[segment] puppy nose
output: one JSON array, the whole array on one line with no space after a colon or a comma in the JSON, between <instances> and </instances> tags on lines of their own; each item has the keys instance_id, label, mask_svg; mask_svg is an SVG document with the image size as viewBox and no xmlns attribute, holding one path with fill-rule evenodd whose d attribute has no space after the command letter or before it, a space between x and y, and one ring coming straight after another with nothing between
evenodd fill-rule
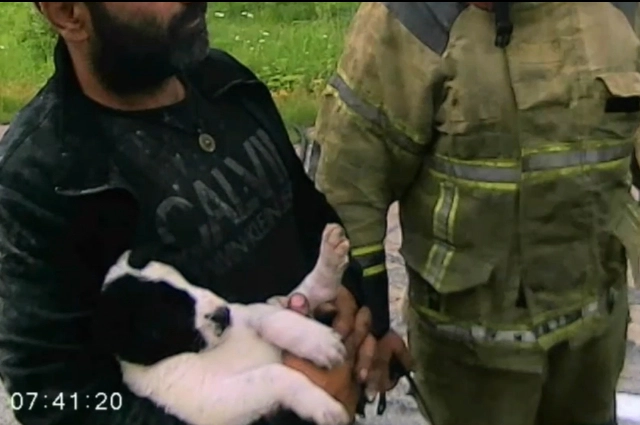
<instances>
[{"instance_id":1,"label":"puppy nose","mask_svg":"<svg viewBox=\"0 0 640 425\"><path fill-rule=\"evenodd\" d=\"M230 326L231 322L230 310L227 306L217 308L214 312L213 312L206 315L205 318L217 324L223 330Z\"/></svg>"}]
</instances>

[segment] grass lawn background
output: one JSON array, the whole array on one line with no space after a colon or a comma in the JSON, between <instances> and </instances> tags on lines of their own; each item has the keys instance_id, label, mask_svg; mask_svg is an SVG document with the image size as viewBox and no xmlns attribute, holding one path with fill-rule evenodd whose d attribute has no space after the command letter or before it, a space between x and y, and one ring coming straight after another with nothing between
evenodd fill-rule
<instances>
[{"instance_id":1,"label":"grass lawn background","mask_svg":"<svg viewBox=\"0 0 640 425\"><path fill-rule=\"evenodd\" d=\"M344 35L359 2L263 2L259 3L231 2L209 3L208 20L212 45L230 52L253 70L270 88L286 122L290 125L312 125L315 118L318 96L327 79L333 72L342 48ZM0 4L0 124L7 124L15 114L37 91L46 81L52 70L52 52L55 38L31 2L7 2Z\"/></svg>"}]
</instances>

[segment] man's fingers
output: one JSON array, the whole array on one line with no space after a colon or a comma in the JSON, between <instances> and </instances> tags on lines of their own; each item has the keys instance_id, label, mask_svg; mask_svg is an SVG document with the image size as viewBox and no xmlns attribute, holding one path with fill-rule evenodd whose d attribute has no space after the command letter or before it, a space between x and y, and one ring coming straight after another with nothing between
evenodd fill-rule
<instances>
[{"instance_id":1,"label":"man's fingers","mask_svg":"<svg viewBox=\"0 0 640 425\"><path fill-rule=\"evenodd\" d=\"M353 335L350 335L343 339L343 341L347 353L346 356L346 361L349 362L355 363L356 358L358 350L359 347L354 343L354 340Z\"/></svg>"},{"instance_id":2,"label":"man's fingers","mask_svg":"<svg viewBox=\"0 0 640 425\"><path fill-rule=\"evenodd\" d=\"M402 349L395 353L395 355L397 359L402 365L407 372L412 371L413 369L414 364L413 363L413 359L410 352L404 347L402 347Z\"/></svg>"},{"instance_id":3,"label":"man's fingers","mask_svg":"<svg viewBox=\"0 0 640 425\"><path fill-rule=\"evenodd\" d=\"M370 372L373 368L376 351L377 340L372 335L368 334L360 346L357 354L356 369L360 383L364 383L368 380Z\"/></svg>"},{"instance_id":4,"label":"man's fingers","mask_svg":"<svg viewBox=\"0 0 640 425\"><path fill-rule=\"evenodd\" d=\"M390 360L400 364L404 370L408 372L413 370L413 359L409 350L403 339L396 333L394 332L389 334L387 338L387 342L389 345L390 356Z\"/></svg>"},{"instance_id":5,"label":"man's fingers","mask_svg":"<svg viewBox=\"0 0 640 425\"><path fill-rule=\"evenodd\" d=\"M313 313L314 318L320 322L328 326L333 326L333 323L337 315L337 310L336 306L332 303L325 303L318 306Z\"/></svg>"},{"instance_id":6,"label":"man's fingers","mask_svg":"<svg viewBox=\"0 0 640 425\"><path fill-rule=\"evenodd\" d=\"M342 287L339 290L338 295L335 301L335 306L337 310L337 313L333 323L334 330L344 337L350 334L353 330L354 322L353 324L353 319L358 309L355 300L349 291Z\"/></svg>"},{"instance_id":7,"label":"man's fingers","mask_svg":"<svg viewBox=\"0 0 640 425\"><path fill-rule=\"evenodd\" d=\"M366 384L367 396L371 399L380 392L383 387L382 381L384 380L383 374L386 374L386 370L388 368L388 364L384 361L380 355L377 349L373 357L372 366L369 371L366 380Z\"/></svg>"},{"instance_id":8,"label":"man's fingers","mask_svg":"<svg viewBox=\"0 0 640 425\"><path fill-rule=\"evenodd\" d=\"M390 376L390 360L389 353L383 353L379 353L375 359L373 368L376 372L372 380L369 381L369 385L375 388L376 392L386 392L390 390L394 387L396 382L393 381Z\"/></svg>"},{"instance_id":9,"label":"man's fingers","mask_svg":"<svg viewBox=\"0 0 640 425\"><path fill-rule=\"evenodd\" d=\"M370 333L372 318L371 313L368 307L363 307L358 310L353 323L353 327L352 331L354 336L355 343L358 347L363 343L365 339Z\"/></svg>"}]
</instances>

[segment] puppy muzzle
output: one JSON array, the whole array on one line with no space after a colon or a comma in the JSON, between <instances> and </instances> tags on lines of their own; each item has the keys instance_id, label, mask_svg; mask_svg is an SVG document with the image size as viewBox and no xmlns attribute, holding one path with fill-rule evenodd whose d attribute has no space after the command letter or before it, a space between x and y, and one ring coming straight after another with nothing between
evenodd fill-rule
<instances>
[{"instance_id":1,"label":"puppy muzzle","mask_svg":"<svg viewBox=\"0 0 640 425\"><path fill-rule=\"evenodd\" d=\"M228 328L232 323L230 309L226 307L221 307L217 308L214 312L210 313L205 316L206 319L216 324L221 333Z\"/></svg>"}]
</instances>

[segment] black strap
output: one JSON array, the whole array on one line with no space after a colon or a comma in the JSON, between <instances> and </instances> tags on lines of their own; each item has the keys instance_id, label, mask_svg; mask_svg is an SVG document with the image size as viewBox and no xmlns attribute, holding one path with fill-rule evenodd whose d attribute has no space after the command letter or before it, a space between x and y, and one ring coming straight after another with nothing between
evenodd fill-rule
<instances>
[{"instance_id":1,"label":"black strap","mask_svg":"<svg viewBox=\"0 0 640 425\"><path fill-rule=\"evenodd\" d=\"M494 2L493 4L495 17L496 34L495 47L504 48L510 43L513 30L513 25L510 18L510 2Z\"/></svg>"}]
</instances>

